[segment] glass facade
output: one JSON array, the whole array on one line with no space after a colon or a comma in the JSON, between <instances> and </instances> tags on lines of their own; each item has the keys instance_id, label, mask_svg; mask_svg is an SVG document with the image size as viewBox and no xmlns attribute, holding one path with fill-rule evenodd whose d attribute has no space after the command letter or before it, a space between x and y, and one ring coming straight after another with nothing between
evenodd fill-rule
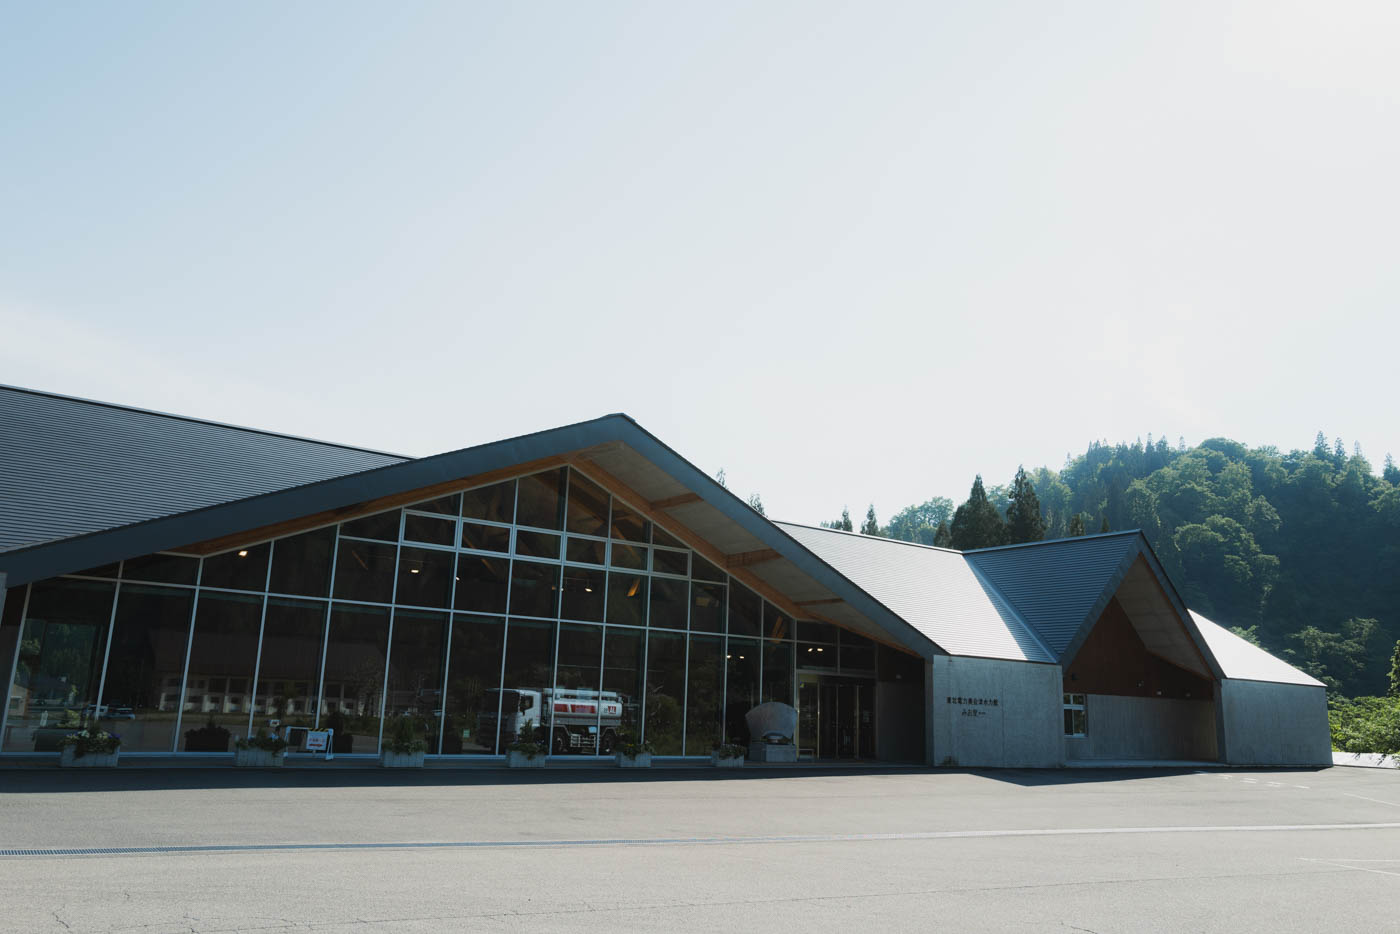
<instances>
[{"instance_id":1,"label":"glass facade","mask_svg":"<svg viewBox=\"0 0 1400 934\"><path fill-rule=\"evenodd\" d=\"M497 755L528 727L540 731L553 755L609 755L624 736L648 740L660 756L707 755L719 742L747 742L744 713L764 700L794 703L797 668L874 666L871 643L837 638L835 629L790 621L754 592L574 469L563 467L209 556L158 554L9 590L0 627L0 674L11 680L0 747L5 752L52 751L64 733L93 719L122 736L126 752L229 752L235 738L269 726L335 728L337 754L376 754L388 717L409 717L433 755Z\"/></svg>"}]
</instances>

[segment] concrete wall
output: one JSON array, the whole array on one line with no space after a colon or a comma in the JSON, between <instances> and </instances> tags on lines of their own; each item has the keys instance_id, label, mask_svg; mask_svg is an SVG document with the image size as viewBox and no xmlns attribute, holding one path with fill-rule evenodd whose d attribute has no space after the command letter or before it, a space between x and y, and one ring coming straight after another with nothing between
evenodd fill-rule
<instances>
[{"instance_id":1,"label":"concrete wall","mask_svg":"<svg viewBox=\"0 0 1400 934\"><path fill-rule=\"evenodd\" d=\"M1213 761L1218 759L1215 706L1212 701L1091 694L1086 696L1086 735L1081 737L1064 737L1064 756L1066 760L1100 759L1132 759Z\"/></svg>"},{"instance_id":2,"label":"concrete wall","mask_svg":"<svg viewBox=\"0 0 1400 934\"><path fill-rule=\"evenodd\" d=\"M928 723L930 736L928 763L935 765L1004 767L1055 767L1062 764L1062 669L1052 665L936 655L931 666L931 678L926 675L929 700Z\"/></svg>"},{"instance_id":3,"label":"concrete wall","mask_svg":"<svg viewBox=\"0 0 1400 934\"><path fill-rule=\"evenodd\" d=\"M924 719L925 700L923 684L901 681L897 682L877 682L875 686L877 757L881 761L904 762L926 762L925 750Z\"/></svg>"},{"instance_id":4,"label":"concrete wall","mask_svg":"<svg viewBox=\"0 0 1400 934\"><path fill-rule=\"evenodd\" d=\"M1225 679L1220 686L1220 732L1223 736L1223 761L1233 765L1330 765L1332 761L1330 729L1328 721L1325 689L1319 686L1297 685Z\"/></svg>"}]
</instances>

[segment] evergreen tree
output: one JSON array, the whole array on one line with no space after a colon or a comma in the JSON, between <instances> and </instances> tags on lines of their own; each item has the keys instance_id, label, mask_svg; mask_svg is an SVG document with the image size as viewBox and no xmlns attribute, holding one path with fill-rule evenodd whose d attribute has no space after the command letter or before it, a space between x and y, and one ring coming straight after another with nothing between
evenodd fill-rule
<instances>
[{"instance_id":1,"label":"evergreen tree","mask_svg":"<svg viewBox=\"0 0 1400 934\"><path fill-rule=\"evenodd\" d=\"M1397 466L1392 456L1387 454L1384 462L1383 479L1393 485L1400 486L1400 467Z\"/></svg>"},{"instance_id":2,"label":"evergreen tree","mask_svg":"<svg viewBox=\"0 0 1400 934\"><path fill-rule=\"evenodd\" d=\"M715 476L716 481L722 488L727 488L727 480L725 471L722 467Z\"/></svg>"},{"instance_id":3,"label":"evergreen tree","mask_svg":"<svg viewBox=\"0 0 1400 934\"><path fill-rule=\"evenodd\" d=\"M870 503L865 520L862 525L859 534L879 537L881 534L873 504Z\"/></svg>"},{"instance_id":4,"label":"evergreen tree","mask_svg":"<svg viewBox=\"0 0 1400 934\"><path fill-rule=\"evenodd\" d=\"M963 551L1003 544L1005 539L1005 527L1000 514L988 499L981 476L977 475L968 499L955 513L950 529L952 547Z\"/></svg>"},{"instance_id":5,"label":"evergreen tree","mask_svg":"<svg viewBox=\"0 0 1400 934\"><path fill-rule=\"evenodd\" d=\"M1107 533L1111 531L1109 522L1107 517L1105 516L1102 521L1100 531L1100 533Z\"/></svg>"},{"instance_id":6,"label":"evergreen tree","mask_svg":"<svg viewBox=\"0 0 1400 934\"><path fill-rule=\"evenodd\" d=\"M1041 514L1040 505L1033 486L1022 465L1017 470L1010 493L1006 519L1006 542L1012 544L1043 540L1045 533L1045 524Z\"/></svg>"},{"instance_id":7,"label":"evergreen tree","mask_svg":"<svg viewBox=\"0 0 1400 934\"><path fill-rule=\"evenodd\" d=\"M935 533L933 541L934 546L942 548L952 548L952 540L951 533L947 520L940 522L940 523Z\"/></svg>"},{"instance_id":8,"label":"evergreen tree","mask_svg":"<svg viewBox=\"0 0 1400 934\"><path fill-rule=\"evenodd\" d=\"M1397 641L1394 651L1392 655L1390 672L1388 676L1389 684L1389 696L1400 698L1400 641Z\"/></svg>"},{"instance_id":9,"label":"evergreen tree","mask_svg":"<svg viewBox=\"0 0 1400 934\"><path fill-rule=\"evenodd\" d=\"M757 492L749 496L748 505L761 515L766 517L766 513L760 496Z\"/></svg>"},{"instance_id":10,"label":"evergreen tree","mask_svg":"<svg viewBox=\"0 0 1400 934\"><path fill-rule=\"evenodd\" d=\"M1085 529L1082 517L1078 512L1072 515L1068 525L1068 536L1073 537L1083 536L1085 533Z\"/></svg>"},{"instance_id":11,"label":"evergreen tree","mask_svg":"<svg viewBox=\"0 0 1400 934\"><path fill-rule=\"evenodd\" d=\"M841 516L835 528L844 531L849 532L853 531L853 524L847 507L843 507Z\"/></svg>"}]
</instances>

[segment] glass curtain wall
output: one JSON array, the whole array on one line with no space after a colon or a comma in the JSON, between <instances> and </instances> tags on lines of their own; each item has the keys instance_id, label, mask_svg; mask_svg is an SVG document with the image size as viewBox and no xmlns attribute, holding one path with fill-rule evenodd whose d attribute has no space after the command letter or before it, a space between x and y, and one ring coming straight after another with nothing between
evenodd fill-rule
<instances>
[{"instance_id":1,"label":"glass curtain wall","mask_svg":"<svg viewBox=\"0 0 1400 934\"><path fill-rule=\"evenodd\" d=\"M624 735L651 741L660 755L706 755L717 743L748 741L744 714L762 700L794 701L795 668L868 666L874 650L864 639L839 640L832 629L792 622L750 589L579 472L563 467L208 556L154 554L9 591L0 630L0 672L13 671L1 746L6 753L54 750L62 733L99 716L131 752L228 752L235 738L261 729L334 726L337 753L377 754L387 718L408 717L433 754L496 755L528 726L538 730L554 755L610 754Z\"/></svg>"}]
</instances>

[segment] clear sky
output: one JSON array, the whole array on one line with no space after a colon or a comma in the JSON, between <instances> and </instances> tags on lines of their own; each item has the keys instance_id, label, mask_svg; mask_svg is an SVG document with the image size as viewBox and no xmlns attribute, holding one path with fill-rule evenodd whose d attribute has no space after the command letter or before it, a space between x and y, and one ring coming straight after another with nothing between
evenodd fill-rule
<instances>
[{"instance_id":1,"label":"clear sky","mask_svg":"<svg viewBox=\"0 0 1400 934\"><path fill-rule=\"evenodd\" d=\"M1006 483L1018 464L1059 466L1093 439L1232 437L1245 443L1309 448L1318 429L1360 443L1375 465L1400 446L1396 383L1400 194L1400 4L1266 3L802 3L3 4L0 27L0 381L422 456L622 410L742 495L760 491L772 517L812 523L874 502L880 516L934 495L963 499L975 472Z\"/></svg>"}]
</instances>

